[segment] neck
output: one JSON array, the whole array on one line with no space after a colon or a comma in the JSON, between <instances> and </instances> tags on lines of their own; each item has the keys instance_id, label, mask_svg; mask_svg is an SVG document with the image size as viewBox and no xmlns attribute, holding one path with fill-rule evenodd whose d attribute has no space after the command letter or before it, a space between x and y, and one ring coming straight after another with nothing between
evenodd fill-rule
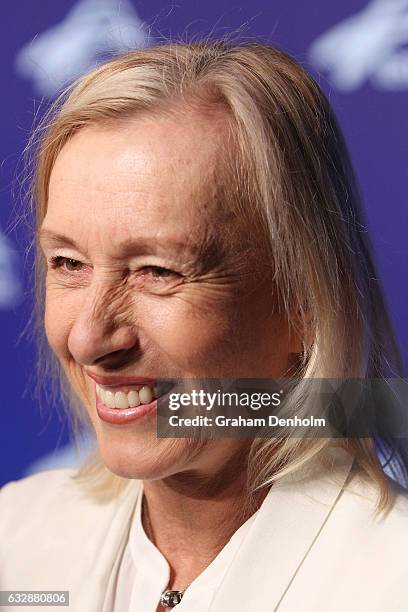
<instances>
[{"instance_id":1,"label":"neck","mask_svg":"<svg viewBox=\"0 0 408 612\"><path fill-rule=\"evenodd\" d=\"M254 495L249 496L247 488L247 470L248 448L236 452L218 471L210 473L197 470L179 473L173 476L158 480L144 482L144 527L150 538L168 561L171 569L171 578L169 588L182 589L198 575L213 560L235 532L260 506L268 492L266 488Z\"/></svg>"}]
</instances>

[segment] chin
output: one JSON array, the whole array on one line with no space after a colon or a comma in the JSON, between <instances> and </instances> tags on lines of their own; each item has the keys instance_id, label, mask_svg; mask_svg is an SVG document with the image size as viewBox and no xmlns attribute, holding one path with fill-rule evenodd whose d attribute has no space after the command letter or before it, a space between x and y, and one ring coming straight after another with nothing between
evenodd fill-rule
<instances>
[{"instance_id":1,"label":"chin","mask_svg":"<svg viewBox=\"0 0 408 612\"><path fill-rule=\"evenodd\" d=\"M111 436L103 436L98 434L98 444L100 456L108 469L115 474L123 478L143 480L153 480L162 479L188 469L189 461L191 457L191 441L184 439L160 439L154 438L150 439L126 441L122 437L118 440L113 440Z\"/></svg>"}]
</instances>

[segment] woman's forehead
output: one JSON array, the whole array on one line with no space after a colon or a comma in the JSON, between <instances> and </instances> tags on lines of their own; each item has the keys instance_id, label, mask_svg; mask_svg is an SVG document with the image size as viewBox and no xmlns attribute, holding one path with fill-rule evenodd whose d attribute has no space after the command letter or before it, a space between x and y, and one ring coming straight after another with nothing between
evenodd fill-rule
<instances>
[{"instance_id":1,"label":"woman's forehead","mask_svg":"<svg viewBox=\"0 0 408 612\"><path fill-rule=\"evenodd\" d=\"M219 161L222 142L220 130L211 125L206 126L191 117L181 126L172 118L165 117L161 120L143 119L117 129L97 126L86 128L76 134L65 146L57 158L50 178L48 206L43 226L55 232L65 233L73 237L86 234L88 243L93 237L98 242L108 233L111 240L118 243L136 236L153 236L166 242L167 235L180 243L211 241L218 242L217 235L226 233L225 223L232 224L233 212L220 202L219 184L222 172Z\"/></svg>"},{"instance_id":2,"label":"woman's forehead","mask_svg":"<svg viewBox=\"0 0 408 612\"><path fill-rule=\"evenodd\" d=\"M115 209L120 204L123 211L134 213L141 209L145 212L148 208L157 215L170 214L181 206L185 215L190 211L196 215L202 210L209 207L216 196L215 187L220 179L220 158L222 142L219 131L210 124L205 126L197 119L190 119L181 125L171 117L145 118L133 121L119 128L95 126L85 128L76 134L64 147L57 158L51 175L49 189L49 207L69 206L99 213ZM214 206L214 212L221 207Z\"/></svg>"}]
</instances>

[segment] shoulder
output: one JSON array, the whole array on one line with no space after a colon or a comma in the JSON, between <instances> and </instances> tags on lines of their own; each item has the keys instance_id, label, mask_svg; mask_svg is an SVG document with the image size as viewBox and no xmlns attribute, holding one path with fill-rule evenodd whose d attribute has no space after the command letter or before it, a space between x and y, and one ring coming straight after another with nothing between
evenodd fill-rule
<instances>
[{"instance_id":1,"label":"shoulder","mask_svg":"<svg viewBox=\"0 0 408 612\"><path fill-rule=\"evenodd\" d=\"M376 509L379 498L379 493L378 486L366 475L360 469L353 469L347 482L343 490L339 501L340 507L347 506L353 511L359 510L361 513L370 515L373 522L380 524L390 524L396 521L408 519L408 490L405 489L396 482L387 476L385 476L385 481L388 487L389 495L389 505L387 511L376 513Z\"/></svg>"},{"instance_id":2,"label":"shoulder","mask_svg":"<svg viewBox=\"0 0 408 612\"><path fill-rule=\"evenodd\" d=\"M27 510L32 515L43 508L48 508L49 513L56 505L62 507L77 491L74 478L75 469L59 469L45 471L14 481L9 482L0 489L0 522L6 529L10 522L17 524L27 520Z\"/></svg>"},{"instance_id":3,"label":"shoulder","mask_svg":"<svg viewBox=\"0 0 408 612\"><path fill-rule=\"evenodd\" d=\"M78 589L81 577L90 572L101 549L105 547L109 559L110 551L115 551L125 532L139 489L139 481L128 481L114 494L97 494L78 476L77 469L59 469L42 472L7 484L0 491L0 574L4 584L15 585L18 577L18 588L32 589L34 585L55 585L62 578L73 588Z\"/></svg>"},{"instance_id":4,"label":"shoulder","mask_svg":"<svg viewBox=\"0 0 408 612\"><path fill-rule=\"evenodd\" d=\"M79 501L82 509L96 504L92 496L86 495L84 485L77 479L77 470L73 468L65 468L45 471L6 484L0 490L0 515L2 519L1 524L6 525L9 520L17 524L27 521L28 516L32 517L46 509L47 516L52 516L53 512L59 513L71 506L76 506ZM46 515L42 515L43 520Z\"/></svg>"},{"instance_id":5,"label":"shoulder","mask_svg":"<svg viewBox=\"0 0 408 612\"><path fill-rule=\"evenodd\" d=\"M121 507L127 507L136 498L139 481L126 481L123 486L115 491L95 491L80 477L76 468L65 468L41 472L7 484L0 489L0 539L4 542L10 540L41 537L47 532L48 536L66 534L71 530L79 534L86 533L88 529L95 530L95 525L107 525L113 520Z\"/></svg>"},{"instance_id":6,"label":"shoulder","mask_svg":"<svg viewBox=\"0 0 408 612\"><path fill-rule=\"evenodd\" d=\"M408 492L394 481L387 477L389 494L389 506L385 511L378 510L379 492L376 484L358 470L351 474L349 479L339 497L329 521L336 530L336 540L342 533L347 541L352 542L354 551L371 552L381 550L385 560L389 554L395 564L397 558L405 558L408 547Z\"/></svg>"},{"instance_id":7,"label":"shoulder","mask_svg":"<svg viewBox=\"0 0 408 612\"><path fill-rule=\"evenodd\" d=\"M2 512L9 503L23 502L28 499L37 500L52 497L60 494L68 489L76 489L72 486L75 476L76 470L72 468L66 468L62 469L48 470L25 477L21 479L9 482L0 488L0 509Z\"/></svg>"},{"instance_id":8,"label":"shoulder","mask_svg":"<svg viewBox=\"0 0 408 612\"><path fill-rule=\"evenodd\" d=\"M282 604L282 611L296 610L300 600L304 611L327 610L338 612L346 610L369 610L377 612L388 610L401 612L407 610L406 599L408 532L408 492L392 481L388 481L392 502L387 512L376 512L379 496L376 484L357 469L353 468L346 482L339 486L336 500L330 508L326 507L324 519L320 524L316 521L312 527L304 522L304 516L301 517L302 525L299 530L309 529L313 536L313 542L307 541L308 549L296 571L295 576ZM326 482L323 478L319 486L324 487Z\"/></svg>"},{"instance_id":9,"label":"shoulder","mask_svg":"<svg viewBox=\"0 0 408 612\"><path fill-rule=\"evenodd\" d=\"M84 515L88 510L92 512L109 512L126 498L126 494L132 482L133 490L137 490L138 481L125 481L123 486L111 491L93 491L79 475L78 468L65 468L44 471L9 483L0 488L0 512L1 522L4 526L9 519L18 524L26 523L29 517L41 516L42 522L46 518L50 520L55 516L59 516L76 511Z\"/></svg>"}]
</instances>

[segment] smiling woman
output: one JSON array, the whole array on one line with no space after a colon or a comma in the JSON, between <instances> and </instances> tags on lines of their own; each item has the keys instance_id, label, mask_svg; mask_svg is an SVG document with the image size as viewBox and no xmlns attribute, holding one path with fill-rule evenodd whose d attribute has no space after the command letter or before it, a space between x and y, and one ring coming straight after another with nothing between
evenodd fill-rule
<instances>
[{"instance_id":1,"label":"smiling woman","mask_svg":"<svg viewBox=\"0 0 408 612\"><path fill-rule=\"evenodd\" d=\"M96 433L97 451L80 469L48 472L6 486L1 494L2 525L0 562L3 588L71 590L70 608L79 612L154 612L177 606L180 611L277 610L281 612L306 611L382 610L393 600L393 610L405 610L403 568L407 539L408 496L383 472L373 437L327 438L290 433L277 437L168 438L157 436L158 400L166 397L165 381L222 379L384 378L403 374L399 352L372 259L350 161L340 131L326 98L311 77L289 56L267 45L214 42L171 44L126 53L78 80L60 97L40 127L33 194L36 213L38 328L45 331L46 360L39 359L38 372L53 371L73 423L84 422ZM313 417L314 399L304 391L290 407L302 417ZM382 439L383 448L393 448L390 440ZM396 457L404 468L402 449Z\"/></svg>"}]
</instances>

